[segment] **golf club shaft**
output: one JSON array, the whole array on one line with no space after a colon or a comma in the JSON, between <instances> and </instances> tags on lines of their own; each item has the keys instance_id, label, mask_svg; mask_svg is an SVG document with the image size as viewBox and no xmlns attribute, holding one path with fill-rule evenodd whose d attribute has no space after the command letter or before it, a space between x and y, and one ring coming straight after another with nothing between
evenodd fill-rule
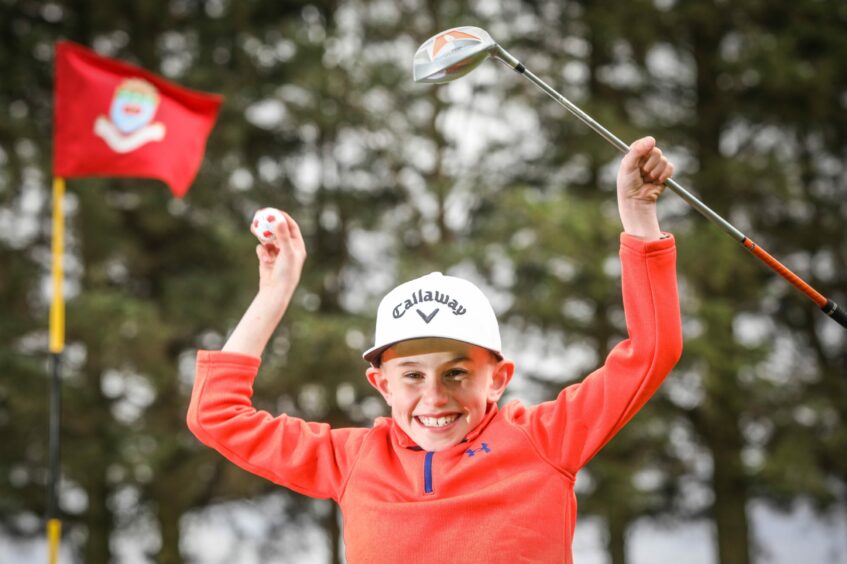
<instances>
[{"instance_id":1,"label":"golf club shaft","mask_svg":"<svg viewBox=\"0 0 847 564\"><path fill-rule=\"evenodd\" d=\"M750 239L743 233L706 205L671 178L666 182L666 186L708 219L719 226L760 260L812 300L821 310L847 329L847 313L834 302L821 294ZM629 150L629 146L586 113L535 75L503 48L497 45L492 55L522 75L547 94L620 151L626 154Z\"/></svg>"}]
</instances>

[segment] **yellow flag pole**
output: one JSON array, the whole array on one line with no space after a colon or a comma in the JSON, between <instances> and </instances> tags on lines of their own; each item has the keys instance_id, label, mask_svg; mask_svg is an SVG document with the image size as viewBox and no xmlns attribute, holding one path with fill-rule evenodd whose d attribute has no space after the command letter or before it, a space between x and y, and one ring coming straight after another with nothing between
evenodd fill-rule
<instances>
[{"instance_id":1,"label":"yellow flag pole","mask_svg":"<svg viewBox=\"0 0 847 564\"><path fill-rule=\"evenodd\" d=\"M65 191L65 182L63 178L55 177L53 183L53 209L52 218L53 222L52 241L52 283L53 297L50 310L50 353L61 353L64 347L65 311L63 289L64 222L63 203Z\"/></svg>"},{"instance_id":2,"label":"yellow flag pole","mask_svg":"<svg viewBox=\"0 0 847 564\"><path fill-rule=\"evenodd\" d=\"M52 240L52 298L50 310L50 339L49 344L51 371L50 415L49 428L49 473L47 519L47 528L49 564L57 564L61 532L61 522L58 509L58 483L60 472L60 430L61 408L61 356L64 348L65 326L65 308L63 290L64 221L63 204L65 189L65 180L57 176L53 181Z\"/></svg>"}]
</instances>

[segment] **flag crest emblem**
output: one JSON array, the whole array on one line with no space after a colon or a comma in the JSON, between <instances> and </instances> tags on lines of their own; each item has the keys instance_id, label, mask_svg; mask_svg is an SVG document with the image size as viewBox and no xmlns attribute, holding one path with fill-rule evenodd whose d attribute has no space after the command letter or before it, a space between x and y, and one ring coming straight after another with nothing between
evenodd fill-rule
<instances>
[{"instance_id":1,"label":"flag crest emblem","mask_svg":"<svg viewBox=\"0 0 847 564\"><path fill-rule=\"evenodd\" d=\"M111 120L122 133L129 134L148 124L154 116L159 104L159 93L153 85L143 79L131 78L124 81L117 86L111 105L110 112Z\"/></svg>"},{"instance_id":2,"label":"flag crest emblem","mask_svg":"<svg viewBox=\"0 0 847 564\"><path fill-rule=\"evenodd\" d=\"M103 139L112 150L118 153L129 153L150 142L163 140L166 133L165 124L158 122L151 123L158 109L160 98L158 91L151 83L139 78L130 78L123 80L116 88L110 105L109 118L101 115L95 120L94 133Z\"/></svg>"}]
</instances>

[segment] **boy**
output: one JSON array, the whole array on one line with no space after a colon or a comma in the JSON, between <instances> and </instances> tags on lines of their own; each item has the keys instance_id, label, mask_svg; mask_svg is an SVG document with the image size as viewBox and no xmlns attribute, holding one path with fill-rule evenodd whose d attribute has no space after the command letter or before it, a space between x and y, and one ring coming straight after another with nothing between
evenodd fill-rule
<instances>
[{"instance_id":1,"label":"boy","mask_svg":"<svg viewBox=\"0 0 847 564\"><path fill-rule=\"evenodd\" d=\"M326 425L258 411L251 404L252 386L264 348L294 293L306 254L297 224L288 216L278 228L276 246L258 246L260 285L257 295L221 352L200 351L187 425L199 439L245 469L305 495L336 500L342 510L347 559L350 564L416 562L572 562L571 545L576 516L575 475L654 393L681 355L681 334L675 274L675 240L659 230L655 203L673 169L649 136L634 143L621 163L617 179L618 205L625 233L621 235L622 286L629 338L616 346L602 366L582 382L565 388L556 400L528 407L514 400L500 410L497 404L512 376L515 365L501 354L499 330L492 308L480 290L467 281L434 273L398 286L383 298L378 310L375 345L362 356L371 363L366 376L391 408L391 418L377 418L372 428L331 429Z\"/></svg>"}]
</instances>

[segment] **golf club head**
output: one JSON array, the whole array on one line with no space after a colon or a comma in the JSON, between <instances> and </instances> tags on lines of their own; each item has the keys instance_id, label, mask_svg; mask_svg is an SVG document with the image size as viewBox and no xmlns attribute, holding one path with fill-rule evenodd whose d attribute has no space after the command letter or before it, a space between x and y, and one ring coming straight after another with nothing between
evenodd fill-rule
<instances>
[{"instance_id":1,"label":"golf club head","mask_svg":"<svg viewBox=\"0 0 847 564\"><path fill-rule=\"evenodd\" d=\"M424 83L441 83L448 82L468 74L490 55L497 45L490 35L483 29L471 26L463 26L446 30L430 38L421 45L416 52L413 61L413 77L415 82Z\"/></svg>"}]
</instances>

